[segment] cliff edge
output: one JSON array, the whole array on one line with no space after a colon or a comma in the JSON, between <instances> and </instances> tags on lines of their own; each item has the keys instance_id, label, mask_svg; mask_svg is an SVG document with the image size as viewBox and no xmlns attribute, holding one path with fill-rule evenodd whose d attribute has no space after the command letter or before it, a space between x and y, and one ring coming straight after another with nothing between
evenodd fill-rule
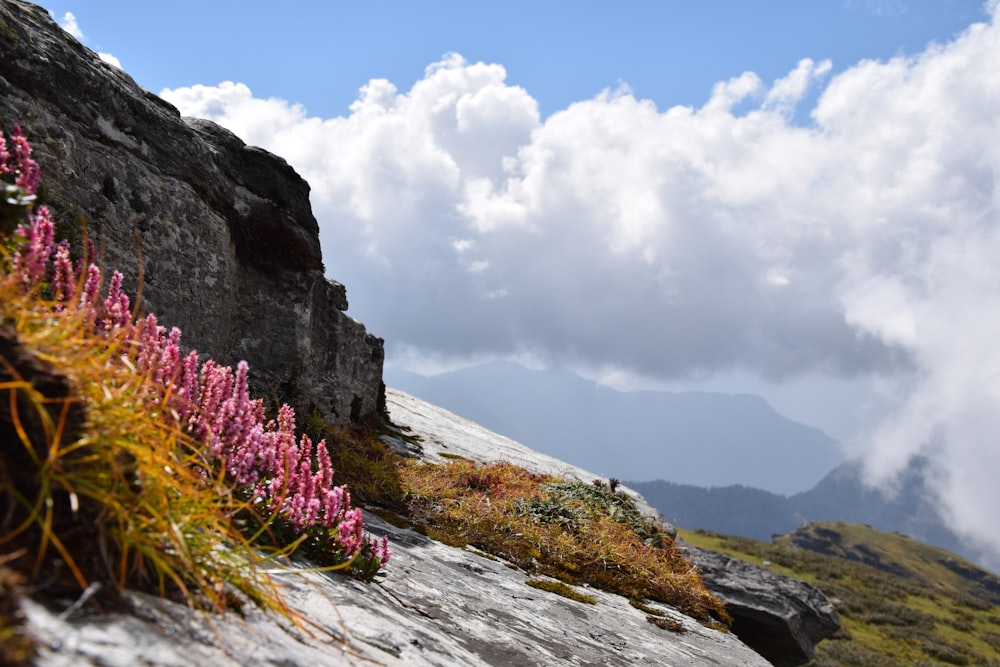
<instances>
[{"instance_id":1,"label":"cliff edge","mask_svg":"<svg viewBox=\"0 0 1000 667\"><path fill-rule=\"evenodd\" d=\"M314 407L335 423L358 421L377 412L382 400L383 341L344 313L348 305L344 286L324 277L317 223L310 208L308 184L281 158L245 143L228 131L208 121L183 118L174 107L137 85L126 73L106 63L60 28L44 8L18 0L0 2L0 112L9 126L17 122L26 129L45 178L45 199L63 223L85 222L88 236L97 243L103 264L123 271L128 292L138 289L141 260L142 308L183 331L185 343L227 365L245 359L253 370L251 380L259 395L289 403L302 414Z\"/></svg>"}]
</instances>

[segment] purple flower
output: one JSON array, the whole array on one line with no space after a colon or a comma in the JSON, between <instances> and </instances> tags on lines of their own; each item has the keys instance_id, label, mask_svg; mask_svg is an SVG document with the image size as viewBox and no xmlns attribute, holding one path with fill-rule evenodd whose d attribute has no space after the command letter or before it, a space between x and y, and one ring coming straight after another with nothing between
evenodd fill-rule
<instances>
[{"instance_id":1,"label":"purple flower","mask_svg":"<svg viewBox=\"0 0 1000 667\"><path fill-rule=\"evenodd\" d=\"M367 541L361 509L353 508L347 487L333 485L334 473L326 441L315 443L305 434L296 439L295 413L291 407L282 404L275 419L266 420L264 402L250 397L248 364L241 360L234 369L209 359L199 366L197 351L182 356L180 329L174 328L168 333L153 314L134 322L129 298L122 290L123 275L116 271L111 275L105 298L101 299L103 276L99 268L92 264L73 263L68 242L54 243L55 227L47 207L39 207L16 232L22 239L12 257L12 269L24 290L36 290L48 284L58 309L78 306L97 334L106 334L147 380L149 406L162 405L204 449L208 461L201 471L206 484L213 483L212 467L216 465L228 484L243 493L249 493L270 512L276 512L298 532L321 527L329 552L349 561L364 550L374 559L378 569L390 560L388 539ZM0 133L0 173L14 174L18 189L33 195L38 183L39 167L31 158L31 147L16 125L8 143ZM370 575L371 562L360 570Z\"/></svg>"}]
</instances>

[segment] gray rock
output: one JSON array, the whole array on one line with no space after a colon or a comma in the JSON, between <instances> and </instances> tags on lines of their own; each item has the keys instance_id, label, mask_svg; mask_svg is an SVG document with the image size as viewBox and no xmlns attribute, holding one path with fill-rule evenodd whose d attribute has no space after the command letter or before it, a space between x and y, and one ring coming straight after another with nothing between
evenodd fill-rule
<instances>
[{"instance_id":1,"label":"gray rock","mask_svg":"<svg viewBox=\"0 0 1000 667\"><path fill-rule=\"evenodd\" d=\"M386 405L393 423L403 425L420 435L419 449L415 449L398 438L396 442L397 448L434 463L446 463L448 459L458 456L483 463L504 461L540 474L558 475L586 482L598 479L606 483L609 479L529 448L518 442L489 430L481 425L394 388L386 388ZM662 521L661 515L640 494L622 484L618 489L629 494L643 513ZM676 532L676 528L668 527L669 531Z\"/></svg>"},{"instance_id":2,"label":"gray rock","mask_svg":"<svg viewBox=\"0 0 1000 667\"><path fill-rule=\"evenodd\" d=\"M687 557L701 572L706 586L723 602L734 620L732 630L742 640L778 667L791 667L804 664L815 656L814 646L821 640L830 637L840 629L841 623L833 606L819 590L812 586L726 555L684 544Z\"/></svg>"},{"instance_id":3,"label":"gray rock","mask_svg":"<svg viewBox=\"0 0 1000 667\"><path fill-rule=\"evenodd\" d=\"M347 302L344 286L325 279L316 222L309 203L309 187L285 161L261 149L247 146L234 135L209 121L182 119L175 108L138 86L126 73L105 63L56 25L44 8L19 0L0 2L0 109L7 124L20 123L32 144L56 219L67 223L82 215L91 238L98 242L104 266L121 269L131 294L138 284L140 246L144 272L142 306L166 325L182 328L184 343L227 365L245 359L251 366L251 380L260 395L288 402L300 412L315 406L340 424L379 412L384 343L345 313Z\"/></svg>"},{"instance_id":4,"label":"gray rock","mask_svg":"<svg viewBox=\"0 0 1000 667\"><path fill-rule=\"evenodd\" d=\"M304 628L251 609L247 616L200 616L182 606L144 595L132 594L133 613L113 615L77 614L61 619L58 612L27 601L28 626L42 647L38 665L96 667L211 665L215 667L327 665L470 666L652 665L667 666L767 667L768 663L733 634L707 628L666 605L650 604L683 626L684 632L672 632L647 622L647 614L631 606L624 598L588 588L585 593L597 599L597 605L585 604L527 586L528 574L471 550L445 546L410 530L393 526L372 515L365 515L370 533L390 536L394 553L384 582L371 586L335 575L304 571L279 574L288 601L305 622ZM391 417L422 439L430 459L445 451L484 461L511 460L533 469L550 469L588 479L594 476L539 454L417 399L389 390L387 397Z\"/></svg>"}]
</instances>

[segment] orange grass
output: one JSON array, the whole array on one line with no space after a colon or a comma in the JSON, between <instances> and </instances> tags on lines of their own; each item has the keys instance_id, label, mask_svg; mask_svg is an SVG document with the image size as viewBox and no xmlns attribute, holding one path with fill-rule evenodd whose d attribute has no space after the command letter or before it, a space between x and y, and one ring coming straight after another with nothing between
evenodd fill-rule
<instances>
[{"instance_id":1,"label":"orange grass","mask_svg":"<svg viewBox=\"0 0 1000 667\"><path fill-rule=\"evenodd\" d=\"M400 466L407 489L410 517L432 538L458 546L467 544L506 559L525 570L551 576L570 584L585 584L632 599L665 602L704 622L730 621L723 604L706 589L697 570L684 559L667 536L657 531L651 520L641 526L627 510L631 502L625 494L559 478L535 474L506 463L482 465L469 461L456 461L443 465L406 461ZM618 520L627 514L628 522Z\"/></svg>"},{"instance_id":2,"label":"orange grass","mask_svg":"<svg viewBox=\"0 0 1000 667\"><path fill-rule=\"evenodd\" d=\"M82 590L97 582L111 594L133 587L179 596L193 607L222 611L241 596L287 616L291 613L262 565L270 559L252 547L232 518L253 510L208 472L213 469L173 414L159 406L166 404L148 377L137 373L128 342L96 333L80 309L47 301L36 292L24 293L9 274L0 276L0 318L15 329L21 347L70 382L72 396L50 399L6 366L8 381L0 383L0 399L6 403L18 442L2 442L0 554L12 554L8 566L27 573L36 584L43 577L59 586ZM83 415L82 423L71 423L74 405Z\"/></svg>"}]
</instances>

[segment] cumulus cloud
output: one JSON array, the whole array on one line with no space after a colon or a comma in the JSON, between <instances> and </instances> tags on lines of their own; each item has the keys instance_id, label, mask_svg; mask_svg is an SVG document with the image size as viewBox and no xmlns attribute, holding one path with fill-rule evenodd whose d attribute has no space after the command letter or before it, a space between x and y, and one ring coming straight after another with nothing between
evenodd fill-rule
<instances>
[{"instance_id":1,"label":"cumulus cloud","mask_svg":"<svg viewBox=\"0 0 1000 667\"><path fill-rule=\"evenodd\" d=\"M84 35L82 31L79 27L75 15L71 12L67 11L59 22L60 27L61 27L76 39L82 41L84 40Z\"/></svg>"},{"instance_id":2,"label":"cumulus cloud","mask_svg":"<svg viewBox=\"0 0 1000 667\"><path fill-rule=\"evenodd\" d=\"M251 142L283 155L311 184L328 271L349 286L353 313L386 339L389 352L440 360L514 355L617 373L666 378L696 377L735 368L771 379L817 373L847 377L872 373L882 377L897 410L863 444L875 476L892 475L913 452L933 452L950 466L940 489L956 528L976 535L1000 553L1000 529L988 510L1000 506L1000 492L988 473L1000 469L1000 450L991 439L1000 431L1000 248L1000 70L982 64L1000 61L1000 29L995 18L915 57L857 64L833 76L831 64L805 59L770 86L750 71L714 86L704 106L661 109L623 88L572 104L543 120L530 93L507 83L504 67L447 55L407 92L382 79L365 84L347 117L322 119L285 100L257 98L238 82L162 92L185 113L214 119ZM824 86L807 127L795 124L795 110L811 87Z\"/></svg>"},{"instance_id":3,"label":"cumulus cloud","mask_svg":"<svg viewBox=\"0 0 1000 667\"><path fill-rule=\"evenodd\" d=\"M102 61L119 69L122 69L122 67L119 59L112 54L103 52L98 52L98 55Z\"/></svg>"}]
</instances>

